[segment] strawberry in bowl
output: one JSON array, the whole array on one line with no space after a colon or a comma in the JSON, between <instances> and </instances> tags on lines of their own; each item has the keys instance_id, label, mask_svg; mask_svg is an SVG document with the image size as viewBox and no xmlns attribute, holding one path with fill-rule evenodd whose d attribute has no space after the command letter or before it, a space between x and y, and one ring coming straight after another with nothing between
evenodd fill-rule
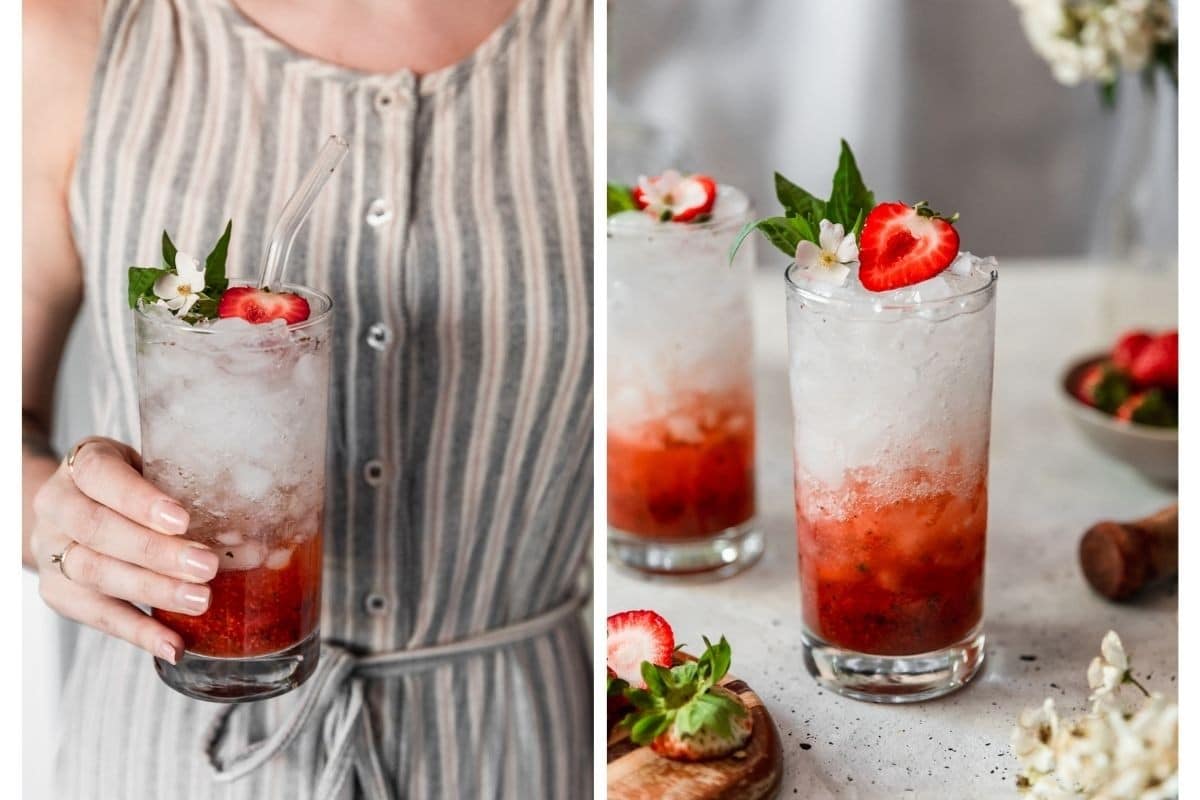
<instances>
[{"instance_id":1,"label":"strawberry in bowl","mask_svg":"<svg viewBox=\"0 0 1200 800\"><path fill-rule=\"evenodd\" d=\"M1152 481L1169 486L1176 484L1178 472L1178 331L1172 330L1158 332L1134 330L1121 335L1107 352L1081 359L1068 366L1061 378L1061 388L1067 410L1072 420L1094 446L1104 453L1133 467Z\"/></svg>"},{"instance_id":2,"label":"strawberry in bowl","mask_svg":"<svg viewBox=\"0 0 1200 800\"><path fill-rule=\"evenodd\" d=\"M1123 423L1161 428L1178 428L1178 331L1174 330L1156 333L1135 329L1120 336L1107 354L1092 357L1077 365L1070 371L1065 387L1070 397Z\"/></svg>"}]
</instances>

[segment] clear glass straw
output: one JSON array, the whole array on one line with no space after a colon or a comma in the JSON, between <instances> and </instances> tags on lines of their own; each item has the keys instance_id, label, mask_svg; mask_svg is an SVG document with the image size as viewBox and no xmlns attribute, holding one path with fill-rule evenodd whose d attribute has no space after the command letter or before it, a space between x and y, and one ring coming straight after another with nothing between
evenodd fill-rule
<instances>
[{"instance_id":1,"label":"clear glass straw","mask_svg":"<svg viewBox=\"0 0 1200 800\"><path fill-rule=\"evenodd\" d=\"M289 257L296 235L304 222L318 196L348 151L348 144L341 136L331 135L318 154L316 160L284 207L274 228L265 253L259 288L267 288L279 282Z\"/></svg>"}]
</instances>

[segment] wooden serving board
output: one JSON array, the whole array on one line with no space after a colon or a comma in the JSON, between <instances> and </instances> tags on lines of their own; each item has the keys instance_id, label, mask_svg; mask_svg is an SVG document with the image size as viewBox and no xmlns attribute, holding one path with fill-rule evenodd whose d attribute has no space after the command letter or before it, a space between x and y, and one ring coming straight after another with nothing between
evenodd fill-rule
<instances>
[{"instance_id":1,"label":"wooden serving board","mask_svg":"<svg viewBox=\"0 0 1200 800\"><path fill-rule=\"evenodd\" d=\"M634 745L624 731L610 733L607 748L607 799L612 800L759 800L775 797L779 791L782 775L782 754L779 736L774 722L761 700L744 681L727 674L720 684L738 695L753 717L752 734L744 748L724 758L694 763L674 761L661 757L648 747Z\"/></svg>"}]
</instances>

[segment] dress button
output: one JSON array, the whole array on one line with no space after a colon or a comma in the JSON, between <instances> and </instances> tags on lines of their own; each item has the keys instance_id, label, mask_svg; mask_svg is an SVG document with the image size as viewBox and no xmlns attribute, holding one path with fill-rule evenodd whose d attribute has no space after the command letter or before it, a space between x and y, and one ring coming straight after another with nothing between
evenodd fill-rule
<instances>
[{"instance_id":1,"label":"dress button","mask_svg":"<svg viewBox=\"0 0 1200 800\"><path fill-rule=\"evenodd\" d=\"M383 482L385 470L384 465L381 461L374 459L366 462L363 469L364 480L372 487L379 487Z\"/></svg>"},{"instance_id":2,"label":"dress button","mask_svg":"<svg viewBox=\"0 0 1200 800\"><path fill-rule=\"evenodd\" d=\"M375 323L370 326L367 331L366 340L369 346L374 349L381 352L386 350L391 341L392 334L389 328L382 323Z\"/></svg>"},{"instance_id":3,"label":"dress button","mask_svg":"<svg viewBox=\"0 0 1200 800\"><path fill-rule=\"evenodd\" d=\"M373 103L376 111L380 113L387 113L396 109L400 103L400 98L394 90L387 88L382 88L375 94Z\"/></svg>"},{"instance_id":4,"label":"dress button","mask_svg":"<svg viewBox=\"0 0 1200 800\"><path fill-rule=\"evenodd\" d=\"M376 616L381 616L387 613L389 606L387 598L382 594L373 592L366 595L364 599L364 607L367 613Z\"/></svg>"},{"instance_id":5,"label":"dress button","mask_svg":"<svg viewBox=\"0 0 1200 800\"><path fill-rule=\"evenodd\" d=\"M377 227L386 223L392 218L393 210L391 203L385 199L380 198L373 201L368 208L365 217L367 223L373 227Z\"/></svg>"}]
</instances>

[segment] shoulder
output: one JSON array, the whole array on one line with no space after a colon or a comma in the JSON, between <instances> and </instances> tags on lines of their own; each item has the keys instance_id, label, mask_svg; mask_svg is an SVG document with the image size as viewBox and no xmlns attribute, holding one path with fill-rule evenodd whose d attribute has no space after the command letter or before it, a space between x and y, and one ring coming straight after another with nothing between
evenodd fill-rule
<instances>
[{"instance_id":1,"label":"shoulder","mask_svg":"<svg viewBox=\"0 0 1200 800\"><path fill-rule=\"evenodd\" d=\"M81 136L93 71L101 35L104 6L103 0L25 0L23 7L23 79L24 124L27 153L26 168L40 172L54 170L54 179L61 179Z\"/></svg>"}]
</instances>

